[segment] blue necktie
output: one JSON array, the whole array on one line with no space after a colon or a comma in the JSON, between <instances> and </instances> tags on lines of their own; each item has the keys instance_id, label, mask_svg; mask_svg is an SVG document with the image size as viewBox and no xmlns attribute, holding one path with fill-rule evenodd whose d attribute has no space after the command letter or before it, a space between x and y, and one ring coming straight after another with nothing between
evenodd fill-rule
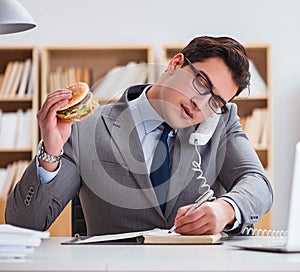
<instances>
[{"instance_id":1,"label":"blue necktie","mask_svg":"<svg viewBox=\"0 0 300 272\"><path fill-rule=\"evenodd\" d=\"M167 198L168 189L169 185L167 181L169 180L169 149L167 141L169 132L173 129L167 124L163 123L164 127L163 131L156 148L151 165L150 178L159 202L162 212L164 212L165 206L165 202Z\"/></svg>"}]
</instances>

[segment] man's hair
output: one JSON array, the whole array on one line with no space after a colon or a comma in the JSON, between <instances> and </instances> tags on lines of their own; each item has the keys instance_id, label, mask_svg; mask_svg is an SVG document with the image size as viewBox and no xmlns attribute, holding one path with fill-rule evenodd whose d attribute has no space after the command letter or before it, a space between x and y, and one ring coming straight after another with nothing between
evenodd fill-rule
<instances>
[{"instance_id":1,"label":"man's hair","mask_svg":"<svg viewBox=\"0 0 300 272\"><path fill-rule=\"evenodd\" d=\"M238 88L236 96L240 94L240 92L249 87L250 76L249 67L249 63L245 48L241 44L235 40L229 37L215 37L204 36L200 37L197 37L190 41L188 45L179 52L189 59L192 63L199 62L203 61L209 58L218 57L222 59L225 63L231 72L233 80L237 84ZM183 66L187 65L186 61Z\"/></svg>"}]
</instances>

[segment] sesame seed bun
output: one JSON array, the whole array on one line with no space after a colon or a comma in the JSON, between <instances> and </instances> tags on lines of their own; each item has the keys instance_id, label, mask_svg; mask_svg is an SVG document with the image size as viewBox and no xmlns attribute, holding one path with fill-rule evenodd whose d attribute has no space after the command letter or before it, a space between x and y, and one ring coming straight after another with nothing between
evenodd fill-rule
<instances>
[{"instance_id":1,"label":"sesame seed bun","mask_svg":"<svg viewBox=\"0 0 300 272\"><path fill-rule=\"evenodd\" d=\"M89 86L84 82L77 82L65 88L72 91L72 98L68 101L69 102L59 109L61 110L59 111L67 109L75 105L84 99L87 94L88 94L89 90Z\"/></svg>"},{"instance_id":2,"label":"sesame seed bun","mask_svg":"<svg viewBox=\"0 0 300 272\"><path fill-rule=\"evenodd\" d=\"M57 111L57 117L62 120L69 122L80 121L86 118L92 114L95 110L98 107L99 103L98 99L94 98L92 93L89 91L89 87L86 83L82 82L76 82L66 88L72 91L72 98L68 101L69 102Z\"/></svg>"}]
</instances>

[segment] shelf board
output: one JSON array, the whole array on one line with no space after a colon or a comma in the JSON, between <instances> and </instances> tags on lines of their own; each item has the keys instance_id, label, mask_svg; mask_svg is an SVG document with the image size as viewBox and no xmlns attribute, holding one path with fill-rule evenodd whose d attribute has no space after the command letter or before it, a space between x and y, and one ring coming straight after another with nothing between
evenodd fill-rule
<instances>
[{"instance_id":1,"label":"shelf board","mask_svg":"<svg viewBox=\"0 0 300 272\"><path fill-rule=\"evenodd\" d=\"M0 148L0 154L3 153L21 153L32 152L32 150L29 146L29 148Z\"/></svg>"},{"instance_id":2,"label":"shelf board","mask_svg":"<svg viewBox=\"0 0 300 272\"><path fill-rule=\"evenodd\" d=\"M16 96L8 97L4 97L0 96L0 102L21 102L32 101L32 96L30 95L26 95L22 97Z\"/></svg>"},{"instance_id":3,"label":"shelf board","mask_svg":"<svg viewBox=\"0 0 300 272\"><path fill-rule=\"evenodd\" d=\"M245 102L249 101L264 100L268 99L268 95L267 94L264 94L260 95L250 95L250 96L245 98L239 97L234 98L233 102L234 101L235 102L240 101Z\"/></svg>"},{"instance_id":4,"label":"shelf board","mask_svg":"<svg viewBox=\"0 0 300 272\"><path fill-rule=\"evenodd\" d=\"M15 112L19 109L20 109L24 110L32 108L33 104L33 102L32 97L27 96L27 97L22 98L16 97L4 98L0 97L0 109L4 112Z\"/></svg>"}]
</instances>

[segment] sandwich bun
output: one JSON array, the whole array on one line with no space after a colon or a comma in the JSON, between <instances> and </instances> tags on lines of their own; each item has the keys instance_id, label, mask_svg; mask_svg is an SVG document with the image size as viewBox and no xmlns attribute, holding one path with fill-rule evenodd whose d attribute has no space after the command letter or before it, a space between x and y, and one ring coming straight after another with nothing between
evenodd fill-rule
<instances>
[{"instance_id":1,"label":"sandwich bun","mask_svg":"<svg viewBox=\"0 0 300 272\"><path fill-rule=\"evenodd\" d=\"M80 121L90 116L95 110L98 107L99 103L98 99L94 98L92 93L89 90L89 86L84 82L78 82L71 85L66 88L72 91L72 98L64 105L57 111L57 117L62 120L70 122Z\"/></svg>"}]
</instances>

